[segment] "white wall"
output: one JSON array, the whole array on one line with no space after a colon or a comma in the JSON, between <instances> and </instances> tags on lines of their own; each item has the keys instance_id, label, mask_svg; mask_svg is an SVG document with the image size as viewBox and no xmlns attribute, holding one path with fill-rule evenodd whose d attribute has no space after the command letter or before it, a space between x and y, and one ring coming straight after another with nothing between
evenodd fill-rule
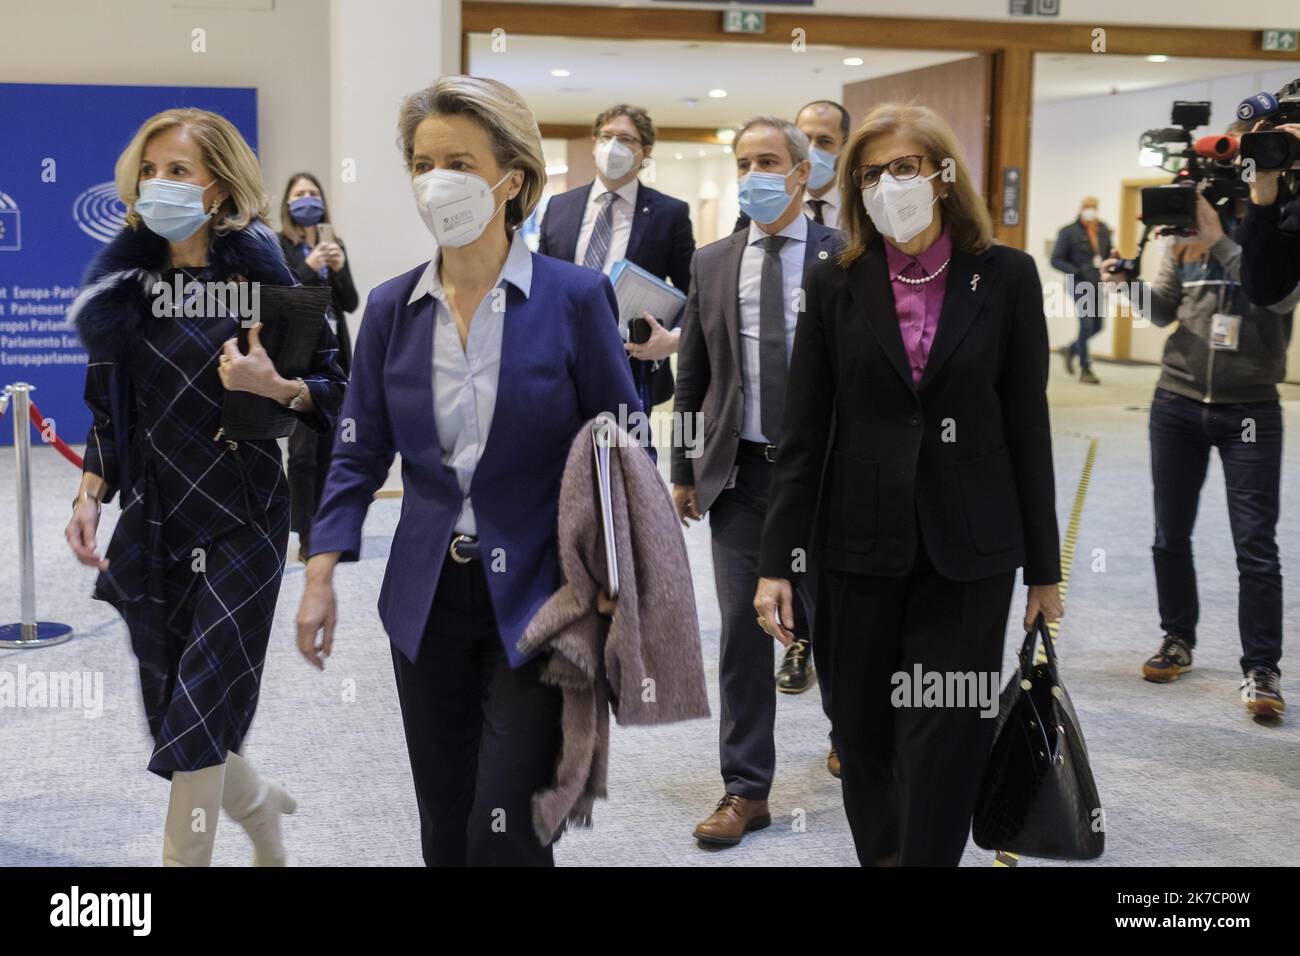
<instances>
[{"instance_id":1,"label":"white wall","mask_svg":"<svg viewBox=\"0 0 1300 956\"><path fill-rule=\"evenodd\" d=\"M0 25L0 78L7 82L144 85L257 87L259 152L275 218L286 177L300 168L321 169L329 159L329 35L327 11L317 0L205 0L201 8L181 8L163 0L135 0L109 4L99 0L60 0L56 3L5 3ZM191 34L197 27L206 31L206 53L191 52ZM111 179L113 170L105 168L103 179Z\"/></svg>"},{"instance_id":2,"label":"white wall","mask_svg":"<svg viewBox=\"0 0 1300 956\"><path fill-rule=\"evenodd\" d=\"M736 194L736 171L734 157L728 153L715 152L716 147L710 147L708 156L698 157L698 144L661 142L655 145L656 160L653 179L642 177L646 182L662 192L687 202L690 206L692 223L698 245L703 245L707 234L702 227L702 199L716 199L710 208L714 209L713 235L715 239L729 235L739 212ZM683 154L683 160L674 159L677 154Z\"/></svg>"},{"instance_id":3,"label":"white wall","mask_svg":"<svg viewBox=\"0 0 1300 956\"><path fill-rule=\"evenodd\" d=\"M1235 108L1243 97L1261 90L1276 90L1300 71L1291 68L1114 95L1066 100L1035 106L1032 123L1027 250L1035 256L1045 285L1062 283L1062 274L1051 268L1047 247L1061 227L1076 217L1081 197L1095 194L1101 201L1101 216L1117 234L1122 179L1172 177L1160 170L1138 165L1138 138L1144 129L1168 126L1173 100L1209 100L1212 104L1211 124L1201 130L1205 134L1224 130L1235 118ZM1134 328L1133 357L1157 362L1167 330ZM1074 318L1068 314L1048 317L1052 346L1058 346L1078 335ZM1091 342L1098 355L1109 356L1113 348L1113 322ZM1289 378L1300 379L1300 341L1292 346ZM1143 273L1153 277L1159 260L1154 240Z\"/></svg>"}]
</instances>

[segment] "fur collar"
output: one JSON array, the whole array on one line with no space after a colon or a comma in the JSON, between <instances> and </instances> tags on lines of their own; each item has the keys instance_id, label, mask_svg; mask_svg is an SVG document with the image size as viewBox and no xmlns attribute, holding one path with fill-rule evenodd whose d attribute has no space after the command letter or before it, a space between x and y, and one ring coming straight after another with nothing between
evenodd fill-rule
<instances>
[{"instance_id":1,"label":"fur collar","mask_svg":"<svg viewBox=\"0 0 1300 956\"><path fill-rule=\"evenodd\" d=\"M83 277L80 290L69 311L68 318L75 328L90 354L103 357L125 354L138 342L147 320L151 318L150 291L166 266L168 242L145 227L125 227L93 258ZM283 285L295 283L285 263L278 239L265 223L258 221L245 228L213 237L210 245L209 274L223 281L237 275L254 281Z\"/></svg>"}]
</instances>

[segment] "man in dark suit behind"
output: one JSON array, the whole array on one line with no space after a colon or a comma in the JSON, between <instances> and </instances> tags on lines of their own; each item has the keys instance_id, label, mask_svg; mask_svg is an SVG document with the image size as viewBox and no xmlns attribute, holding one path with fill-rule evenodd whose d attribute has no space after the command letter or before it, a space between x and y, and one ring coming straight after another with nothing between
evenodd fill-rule
<instances>
[{"instance_id":1,"label":"man in dark suit behind","mask_svg":"<svg viewBox=\"0 0 1300 956\"><path fill-rule=\"evenodd\" d=\"M638 107L619 104L598 115L593 126L593 151L597 168L596 180L550 198L541 227L538 252L609 273L614 263L624 258L685 292L689 284L691 258L696 248L687 204L640 183L637 176L650 156L656 133L649 115ZM674 382L667 358L678 350L679 328L666 328L654 317L646 318L652 328L649 341L639 344L627 343L633 376L646 411L673 396Z\"/></svg>"},{"instance_id":2,"label":"man in dark suit behind","mask_svg":"<svg viewBox=\"0 0 1300 956\"><path fill-rule=\"evenodd\" d=\"M1051 265L1071 278L1079 334L1077 340L1059 350L1063 356L1068 374L1073 375L1075 358L1080 362L1080 381L1085 384L1100 384L1092 370L1087 341L1101 330L1104 304L1101 299L1100 264L1112 255L1112 239L1109 227L1098 219L1098 199L1086 196L1081 203L1079 216L1060 230L1051 257Z\"/></svg>"},{"instance_id":3,"label":"man in dark suit behind","mask_svg":"<svg viewBox=\"0 0 1300 956\"><path fill-rule=\"evenodd\" d=\"M673 497L683 522L709 514L715 578L722 619L719 679L721 703L720 754L725 793L714 812L696 828L694 836L703 843L728 847L771 822L767 801L775 769L774 729L776 693L772 673L772 650L758 625L751 601L758 577L757 557L785 395L785 374L796 323L803 308L802 288L810 268L837 253L841 235L802 214L803 194L810 170L808 138L790 122L773 117L756 117L742 128L734 141L742 206L753 220L749 228L700 249L692 264L692 282L683 321L674 418L699 415L703 444L687 449L681 435L675 436L672 453ZM812 612L811 591L805 574L795 621L795 634L806 655Z\"/></svg>"}]
</instances>

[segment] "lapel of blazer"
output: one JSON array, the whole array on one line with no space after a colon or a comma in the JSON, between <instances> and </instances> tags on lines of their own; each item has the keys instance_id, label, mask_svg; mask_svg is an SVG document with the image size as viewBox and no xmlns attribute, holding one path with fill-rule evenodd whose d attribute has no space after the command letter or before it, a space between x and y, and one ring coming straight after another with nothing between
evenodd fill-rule
<instances>
[{"instance_id":1,"label":"lapel of blazer","mask_svg":"<svg viewBox=\"0 0 1300 956\"><path fill-rule=\"evenodd\" d=\"M646 233L651 227L655 207L651 191L643 184L639 184L637 189L636 202L633 212L630 235L624 255L625 259L636 262L640 246Z\"/></svg>"},{"instance_id":2,"label":"lapel of blazer","mask_svg":"<svg viewBox=\"0 0 1300 956\"><path fill-rule=\"evenodd\" d=\"M924 389L951 356L981 313L988 289L993 283L988 252L975 257L954 248L948 270L947 283L938 325L919 387Z\"/></svg>"},{"instance_id":3,"label":"lapel of blazer","mask_svg":"<svg viewBox=\"0 0 1300 956\"><path fill-rule=\"evenodd\" d=\"M832 240L833 232L828 227L819 226L810 219L808 225L809 229L805 246L805 255L803 265L803 276L805 284L811 268L818 262L829 258L835 251Z\"/></svg>"},{"instance_id":4,"label":"lapel of blazer","mask_svg":"<svg viewBox=\"0 0 1300 956\"><path fill-rule=\"evenodd\" d=\"M556 235L559 240L555 252L555 257L570 262L574 261L589 186L574 190L568 194L569 201L565 202L566 196L558 196L551 202L559 204L560 221L556 223Z\"/></svg>"},{"instance_id":5,"label":"lapel of blazer","mask_svg":"<svg viewBox=\"0 0 1300 956\"><path fill-rule=\"evenodd\" d=\"M868 329L909 391L915 391L910 368L900 331L882 241L877 241L862 255L851 264L848 285L857 313L865 315Z\"/></svg>"},{"instance_id":6,"label":"lapel of blazer","mask_svg":"<svg viewBox=\"0 0 1300 956\"><path fill-rule=\"evenodd\" d=\"M419 393L411 403L412 414L416 417L415 434L429 434L430 440L421 447L433 472L445 481L449 479L455 484L454 472L441 462L442 453L434 409L433 366L436 314L437 303L431 295L425 295L412 306L408 306L407 320L411 330L407 347L401 349L399 361L410 362L414 368L410 379L419 387Z\"/></svg>"},{"instance_id":7,"label":"lapel of blazer","mask_svg":"<svg viewBox=\"0 0 1300 956\"><path fill-rule=\"evenodd\" d=\"M728 239L730 245L723 251L720 276L723 319L731 349L733 366L739 379L741 372L741 364L738 327L739 323L738 288L742 257L746 246L749 229L734 232Z\"/></svg>"}]
</instances>

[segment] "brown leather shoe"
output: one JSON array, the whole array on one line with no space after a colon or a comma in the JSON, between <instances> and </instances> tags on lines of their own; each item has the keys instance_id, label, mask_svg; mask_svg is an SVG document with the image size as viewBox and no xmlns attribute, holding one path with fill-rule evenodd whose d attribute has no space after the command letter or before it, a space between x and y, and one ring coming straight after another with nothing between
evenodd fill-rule
<instances>
[{"instance_id":1,"label":"brown leather shoe","mask_svg":"<svg viewBox=\"0 0 1300 956\"><path fill-rule=\"evenodd\" d=\"M836 748L832 747L828 753L827 762L827 768L830 774L837 779L841 777L841 762L840 757Z\"/></svg>"},{"instance_id":2,"label":"brown leather shoe","mask_svg":"<svg viewBox=\"0 0 1300 956\"><path fill-rule=\"evenodd\" d=\"M721 846L733 846L739 844L747 832L768 827L771 822L767 800L750 799L727 793L719 802L714 812L697 826L693 836L702 843Z\"/></svg>"}]
</instances>

